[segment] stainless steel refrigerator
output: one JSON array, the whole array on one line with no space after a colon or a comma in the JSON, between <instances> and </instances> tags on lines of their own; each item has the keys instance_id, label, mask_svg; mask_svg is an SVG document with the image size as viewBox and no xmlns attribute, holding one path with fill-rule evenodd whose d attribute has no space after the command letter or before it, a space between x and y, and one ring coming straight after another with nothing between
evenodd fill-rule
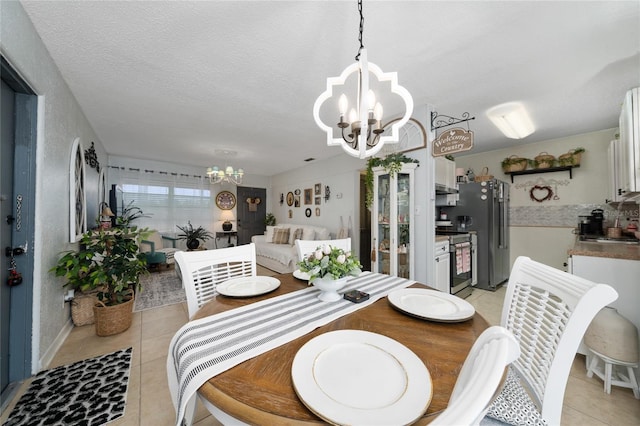
<instances>
[{"instance_id":1,"label":"stainless steel refrigerator","mask_svg":"<svg viewBox=\"0 0 640 426\"><path fill-rule=\"evenodd\" d=\"M509 184L495 179L483 182L459 183L459 199L456 206L446 210L459 230L477 231L477 283L475 287L490 290L496 290L499 285L508 279L510 270L508 213L509 209Z\"/></svg>"}]
</instances>

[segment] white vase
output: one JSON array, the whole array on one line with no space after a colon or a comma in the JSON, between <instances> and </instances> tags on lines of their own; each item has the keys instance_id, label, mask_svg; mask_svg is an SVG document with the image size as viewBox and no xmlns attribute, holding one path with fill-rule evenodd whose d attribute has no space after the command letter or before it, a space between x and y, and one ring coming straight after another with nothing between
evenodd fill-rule
<instances>
[{"instance_id":1,"label":"white vase","mask_svg":"<svg viewBox=\"0 0 640 426\"><path fill-rule=\"evenodd\" d=\"M320 290L320 294L318 295L318 299L322 301L328 302L337 301L343 297L337 292L347 284L348 277L344 277L339 279L334 279L330 276L322 277L323 278L318 277L313 280L312 284Z\"/></svg>"}]
</instances>

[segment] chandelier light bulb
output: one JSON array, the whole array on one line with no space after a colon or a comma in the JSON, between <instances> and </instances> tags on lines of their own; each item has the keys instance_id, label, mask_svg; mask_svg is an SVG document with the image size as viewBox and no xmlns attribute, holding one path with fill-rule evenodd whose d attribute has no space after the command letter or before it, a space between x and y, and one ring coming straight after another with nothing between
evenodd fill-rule
<instances>
[{"instance_id":1,"label":"chandelier light bulb","mask_svg":"<svg viewBox=\"0 0 640 426\"><path fill-rule=\"evenodd\" d=\"M380 122L382 120L383 114L383 109L382 105L378 102L379 103L376 103L374 110L374 116L376 120Z\"/></svg>"},{"instance_id":2,"label":"chandelier light bulb","mask_svg":"<svg viewBox=\"0 0 640 426\"><path fill-rule=\"evenodd\" d=\"M345 94L344 93L340 96L339 101L339 111L342 116L344 116L347 110L348 106L348 100Z\"/></svg>"},{"instance_id":3,"label":"chandelier light bulb","mask_svg":"<svg viewBox=\"0 0 640 426\"><path fill-rule=\"evenodd\" d=\"M367 93L367 103L368 111L373 111L374 107L376 104L376 100L375 93L372 91L374 90L369 89Z\"/></svg>"},{"instance_id":4,"label":"chandelier light bulb","mask_svg":"<svg viewBox=\"0 0 640 426\"><path fill-rule=\"evenodd\" d=\"M357 121L358 121L358 115L354 107L350 110L349 117L349 123L353 123Z\"/></svg>"}]
</instances>

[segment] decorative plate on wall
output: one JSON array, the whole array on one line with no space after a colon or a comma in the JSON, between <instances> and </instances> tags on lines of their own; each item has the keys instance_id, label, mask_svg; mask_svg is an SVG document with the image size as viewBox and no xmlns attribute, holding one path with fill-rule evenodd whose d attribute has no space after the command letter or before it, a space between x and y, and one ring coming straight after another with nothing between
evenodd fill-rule
<instances>
[{"instance_id":1,"label":"decorative plate on wall","mask_svg":"<svg viewBox=\"0 0 640 426\"><path fill-rule=\"evenodd\" d=\"M228 191L222 191L217 194L216 199L216 203L217 207L223 210L229 210L234 208L236 204L236 198L234 194Z\"/></svg>"},{"instance_id":2,"label":"decorative plate on wall","mask_svg":"<svg viewBox=\"0 0 640 426\"><path fill-rule=\"evenodd\" d=\"M288 206L292 206L294 202L294 196L292 192L288 192L287 195L287 204Z\"/></svg>"}]
</instances>

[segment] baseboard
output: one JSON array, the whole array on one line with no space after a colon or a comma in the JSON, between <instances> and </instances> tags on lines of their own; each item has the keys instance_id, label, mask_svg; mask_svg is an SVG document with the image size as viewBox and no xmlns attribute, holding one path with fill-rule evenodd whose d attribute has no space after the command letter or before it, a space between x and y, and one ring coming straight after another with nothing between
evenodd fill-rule
<instances>
[{"instance_id":1,"label":"baseboard","mask_svg":"<svg viewBox=\"0 0 640 426\"><path fill-rule=\"evenodd\" d=\"M61 330L47 350L40 359L39 362L38 371L41 371L47 368L50 364L58 351L62 346L74 327L73 323L71 318L69 318Z\"/></svg>"}]
</instances>

